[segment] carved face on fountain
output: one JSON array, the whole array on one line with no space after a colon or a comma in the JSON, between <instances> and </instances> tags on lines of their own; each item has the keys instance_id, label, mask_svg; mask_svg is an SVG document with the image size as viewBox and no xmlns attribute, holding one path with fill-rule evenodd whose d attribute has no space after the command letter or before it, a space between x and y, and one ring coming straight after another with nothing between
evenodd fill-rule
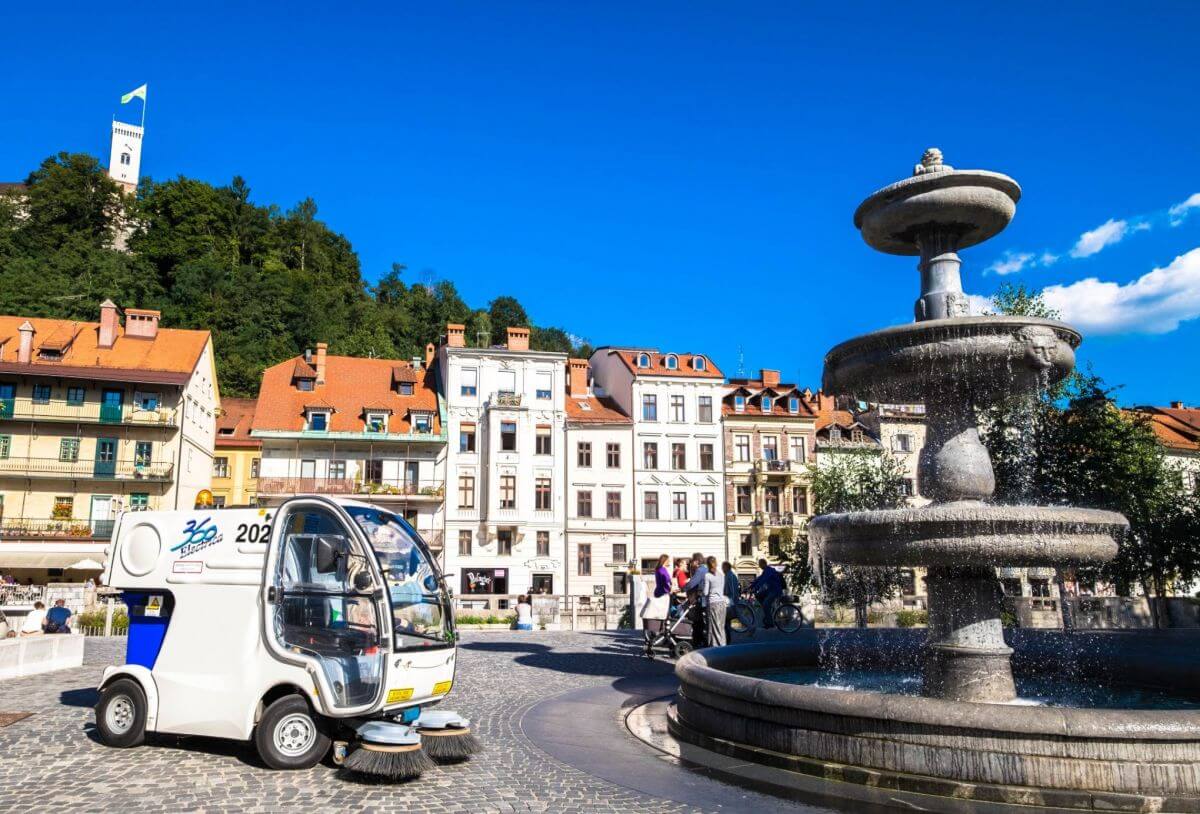
<instances>
[{"instance_id":1,"label":"carved face on fountain","mask_svg":"<svg viewBox=\"0 0 1200 814\"><path fill-rule=\"evenodd\" d=\"M1046 326L1034 325L1020 329L1017 336L1024 346L1024 359L1029 366L1036 370L1047 370L1059 363L1068 368L1073 366L1073 351L1068 347L1061 347L1053 330ZM1071 359L1060 359L1060 353L1070 353Z\"/></svg>"}]
</instances>

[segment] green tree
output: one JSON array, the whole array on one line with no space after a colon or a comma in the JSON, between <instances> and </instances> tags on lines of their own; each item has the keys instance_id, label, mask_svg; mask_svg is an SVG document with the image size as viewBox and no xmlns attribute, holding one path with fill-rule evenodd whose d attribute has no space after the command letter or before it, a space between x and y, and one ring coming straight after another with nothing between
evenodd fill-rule
<instances>
[{"instance_id":1,"label":"green tree","mask_svg":"<svg viewBox=\"0 0 1200 814\"><path fill-rule=\"evenodd\" d=\"M503 331L509 327L527 327L531 324L526 312L517 299L511 296L499 296L491 301L489 305L489 314L494 330Z\"/></svg>"}]
</instances>

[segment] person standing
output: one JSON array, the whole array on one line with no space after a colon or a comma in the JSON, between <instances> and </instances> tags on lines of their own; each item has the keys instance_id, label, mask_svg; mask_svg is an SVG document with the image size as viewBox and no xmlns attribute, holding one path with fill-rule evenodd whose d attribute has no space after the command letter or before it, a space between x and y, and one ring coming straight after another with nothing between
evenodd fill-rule
<instances>
[{"instance_id":1,"label":"person standing","mask_svg":"<svg viewBox=\"0 0 1200 814\"><path fill-rule=\"evenodd\" d=\"M678 558L675 562L675 568L674 577L679 591L684 591L689 580L690 575L687 566L687 560L683 558Z\"/></svg>"},{"instance_id":2,"label":"person standing","mask_svg":"<svg viewBox=\"0 0 1200 814\"><path fill-rule=\"evenodd\" d=\"M695 606L692 611L692 639L694 647L699 648L707 645L708 637L705 629L707 625L707 617L705 612L707 593L706 578L709 573L704 555L698 551L691 556L691 576L683 586L683 590L691 597L695 599Z\"/></svg>"},{"instance_id":3,"label":"person standing","mask_svg":"<svg viewBox=\"0 0 1200 814\"><path fill-rule=\"evenodd\" d=\"M705 614L707 625L707 646L718 647L727 644L726 630L725 626L728 603L725 594L725 580L718 567L718 562L715 557L709 556L706 561L705 590Z\"/></svg>"},{"instance_id":4,"label":"person standing","mask_svg":"<svg viewBox=\"0 0 1200 814\"><path fill-rule=\"evenodd\" d=\"M672 590L672 577L667 567L671 560L666 553L659 557L655 572L655 586L653 592L647 596L643 603L640 613L643 623L646 657L653 659L653 647L663 633L669 613Z\"/></svg>"},{"instance_id":5,"label":"person standing","mask_svg":"<svg viewBox=\"0 0 1200 814\"><path fill-rule=\"evenodd\" d=\"M533 621L531 601L529 595L519 595L516 607L516 629L524 631L533 631Z\"/></svg>"},{"instance_id":6,"label":"person standing","mask_svg":"<svg viewBox=\"0 0 1200 814\"><path fill-rule=\"evenodd\" d=\"M724 594L727 600L725 628L726 638L726 643L733 642L731 622L734 615L734 609L741 596L741 584L730 562L726 561L721 565L724 576Z\"/></svg>"}]
</instances>

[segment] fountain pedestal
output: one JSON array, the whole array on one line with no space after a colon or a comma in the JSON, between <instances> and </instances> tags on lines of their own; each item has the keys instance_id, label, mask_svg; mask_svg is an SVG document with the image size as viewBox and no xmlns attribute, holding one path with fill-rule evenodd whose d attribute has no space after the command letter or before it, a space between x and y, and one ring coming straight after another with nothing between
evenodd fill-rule
<instances>
[{"instance_id":1,"label":"fountain pedestal","mask_svg":"<svg viewBox=\"0 0 1200 814\"><path fill-rule=\"evenodd\" d=\"M1010 661L1013 650L1005 644L999 611L1002 597L994 568L975 566L930 566L926 578L929 606L929 641L924 672L923 693L928 696L960 701L1003 702L1011 700L1017 696Z\"/></svg>"}]
</instances>

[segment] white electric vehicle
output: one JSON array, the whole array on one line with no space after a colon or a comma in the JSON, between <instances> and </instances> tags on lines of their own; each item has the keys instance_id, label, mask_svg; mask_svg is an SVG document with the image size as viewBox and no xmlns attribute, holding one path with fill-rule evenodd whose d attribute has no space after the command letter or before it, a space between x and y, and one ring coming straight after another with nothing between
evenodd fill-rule
<instances>
[{"instance_id":1,"label":"white electric vehicle","mask_svg":"<svg viewBox=\"0 0 1200 814\"><path fill-rule=\"evenodd\" d=\"M478 748L466 719L435 708L452 689L456 655L452 608L442 577L424 541L404 519L367 503L300 495L275 508L121 513L117 519L103 582L121 591L131 611L127 663L104 670L96 712L99 737L116 748L139 745L147 732L252 740L264 763L275 769L308 768L333 750L333 762L353 770L412 777L435 760L461 760Z\"/></svg>"}]
</instances>

